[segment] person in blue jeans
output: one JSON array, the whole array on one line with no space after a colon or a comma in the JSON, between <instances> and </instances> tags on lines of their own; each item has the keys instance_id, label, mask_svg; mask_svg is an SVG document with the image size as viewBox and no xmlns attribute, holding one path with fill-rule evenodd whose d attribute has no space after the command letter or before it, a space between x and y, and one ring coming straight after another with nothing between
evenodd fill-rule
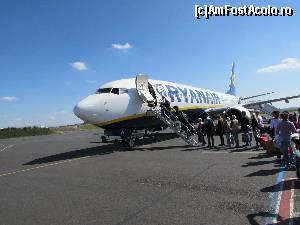
<instances>
[{"instance_id":1,"label":"person in blue jeans","mask_svg":"<svg viewBox=\"0 0 300 225\"><path fill-rule=\"evenodd\" d=\"M285 168L288 170L295 166L293 164L294 155L292 151L288 151L291 150L291 144L290 139L292 134L297 132L297 131L294 124L288 120L289 116L289 113L287 112L283 112L281 115L282 120L278 125L276 130L276 134L279 134L281 139L281 145L280 149L284 157Z\"/></svg>"},{"instance_id":2,"label":"person in blue jeans","mask_svg":"<svg viewBox=\"0 0 300 225\"><path fill-rule=\"evenodd\" d=\"M270 124L269 128L271 132L271 136L274 141L275 147L277 158L277 162L281 162L281 157L282 155L280 150L281 142L280 135L276 133L277 127L279 123L281 123L280 113L279 111L273 111L272 114L273 117Z\"/></svg>"},{"instance_id":3,"label":"person in blue jeans","mask_svg":"<svg viewBox=\"0 0 300 225\"><path fill-rule=\"evenodd\" d=\"M227 142L227 146L229 146L230 147L232 143L230 138L231 136L231 129L230 127L231 123L231 119L228 117L227 116L224 120L223 127L224 133L226 137Z\"/></svg>"},{"instance_id":4,"label":"person in blue jeans","mask_svg":"<svg viewBox=\"0 0 300 225\"><path fill-rule=\"evenodd\" d=\"M241 124L241 130L242 132L245 136L245 146L249 146L250 144L250 137L249 132L251 127L250 126L250 120L247 118L246 113L245 111L242 111L242 117L240 122Z\"/></svg>"},{"instance_id":5,"label":"person in blue jeans","mask_svg":"<svg viewBox=\"0 0 300 225\"><path fill-rule=\"evenodd\" d=\"M237 148L241 147L239 145L239 121L237 119L236 115L232 115L231 127L231 131L234 139L235 147Z\"/></svg>"}]
</instances>

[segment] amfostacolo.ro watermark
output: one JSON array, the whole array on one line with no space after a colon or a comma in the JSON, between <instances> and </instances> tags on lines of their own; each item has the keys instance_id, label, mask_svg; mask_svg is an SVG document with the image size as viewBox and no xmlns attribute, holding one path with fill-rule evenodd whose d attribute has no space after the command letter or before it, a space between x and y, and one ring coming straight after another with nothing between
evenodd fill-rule
<instances>
[{"instance_id":1,"label":"amfostacolo.ro watermark","mask_svg":"<svg viewBox=\"0 0 300 225\"><path fill-rule=\"evenodd\" d=\"M229 15L238 16L292 16L294 12L292 8L288 6L280 7L274 7L270 5L264 7L260 7L252 5L246 5L239 7L237 7L229 5L220 6L208 5L204 5L200 6L196 4L194 8L195 12L195 16L198 20L202 17L206 19L208 19L212 16L231 16Z\"/></svg>"}]
</instances>

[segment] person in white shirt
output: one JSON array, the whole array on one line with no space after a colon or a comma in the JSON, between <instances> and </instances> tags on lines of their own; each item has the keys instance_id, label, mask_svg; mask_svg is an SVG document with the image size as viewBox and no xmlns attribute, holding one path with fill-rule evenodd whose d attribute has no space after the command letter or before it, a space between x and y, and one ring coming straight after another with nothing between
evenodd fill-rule
<instances>
[{"instance_id":1,"label":"person in white shirt","mask_svg":"<svg viewBox=\"0 0 300 225\"><path fill-rule=\"evenodd\" d=\"M282 156L280 149L280 144L281 142L280 135L277 133L276 132L278 125L282 120L279 118L280 114L280 112L278 111L273 111L272 114L273 118L272 119L269 127L272 132L272 136L274 137L275 148L276 150L277 160L281 160L281 154Z\"/></svg>"},{"instance_id":2,"label":"person in white shirt","mask_svg":"<svg viewBox=\"0 0 300 225\"><path fill-rule=\"evenodd\" d=\"M235 146L237 148L239 148L239 135L238 137L239 131L239 121L237 119L236 115L232 115L231 128L232 134L234 138Z\"/></svg>"},{"instance_id":3,"label":"person in white shirt","mask_svg":"<svg viewBox=\"0 0 300 225\"><path fill-rule=\"evenodd\" d=\"M262 134L264 131L264 127L263 120L262 116L261 116L259 111L256 111L255 113L259 124L259 128Z\"/></svg>"}]
</instances>

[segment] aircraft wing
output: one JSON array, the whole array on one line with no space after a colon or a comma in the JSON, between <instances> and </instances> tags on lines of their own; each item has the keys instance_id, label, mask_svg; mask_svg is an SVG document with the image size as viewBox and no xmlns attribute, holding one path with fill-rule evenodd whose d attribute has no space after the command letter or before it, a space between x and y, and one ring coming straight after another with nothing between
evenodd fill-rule
<instances>
[{"instance_id":1,"label":"aircraft wing","mask_svg":"<svg viewBox=\"0 0 300 225\"><path fill-rule=\"evenodd\" d=\"M277 102L282 101L286 101L284 102L289 103L289 100L292 99L300 98L300 95L297 95L293 96L285 97L274 99L266 100L254 102L251 102L242 104L244 108L245 107L246 108L258 105L262 105L263 104Z\"/></svg>"}]
</instances>

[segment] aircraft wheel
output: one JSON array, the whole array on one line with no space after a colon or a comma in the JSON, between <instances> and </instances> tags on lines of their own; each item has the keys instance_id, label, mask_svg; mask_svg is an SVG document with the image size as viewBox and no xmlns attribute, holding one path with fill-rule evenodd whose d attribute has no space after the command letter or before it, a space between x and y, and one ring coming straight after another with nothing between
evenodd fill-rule
<instances>
[{"instance_id":1,"label":"aircraft wheel","mask_svg":"<svg viewBox=\"0 0 300 225\"><path fill-rule=\"evenodd\" d=\"M107 138L105 136L101 136L102 143L107 143Z\"/></svg>"}]
</instances>

